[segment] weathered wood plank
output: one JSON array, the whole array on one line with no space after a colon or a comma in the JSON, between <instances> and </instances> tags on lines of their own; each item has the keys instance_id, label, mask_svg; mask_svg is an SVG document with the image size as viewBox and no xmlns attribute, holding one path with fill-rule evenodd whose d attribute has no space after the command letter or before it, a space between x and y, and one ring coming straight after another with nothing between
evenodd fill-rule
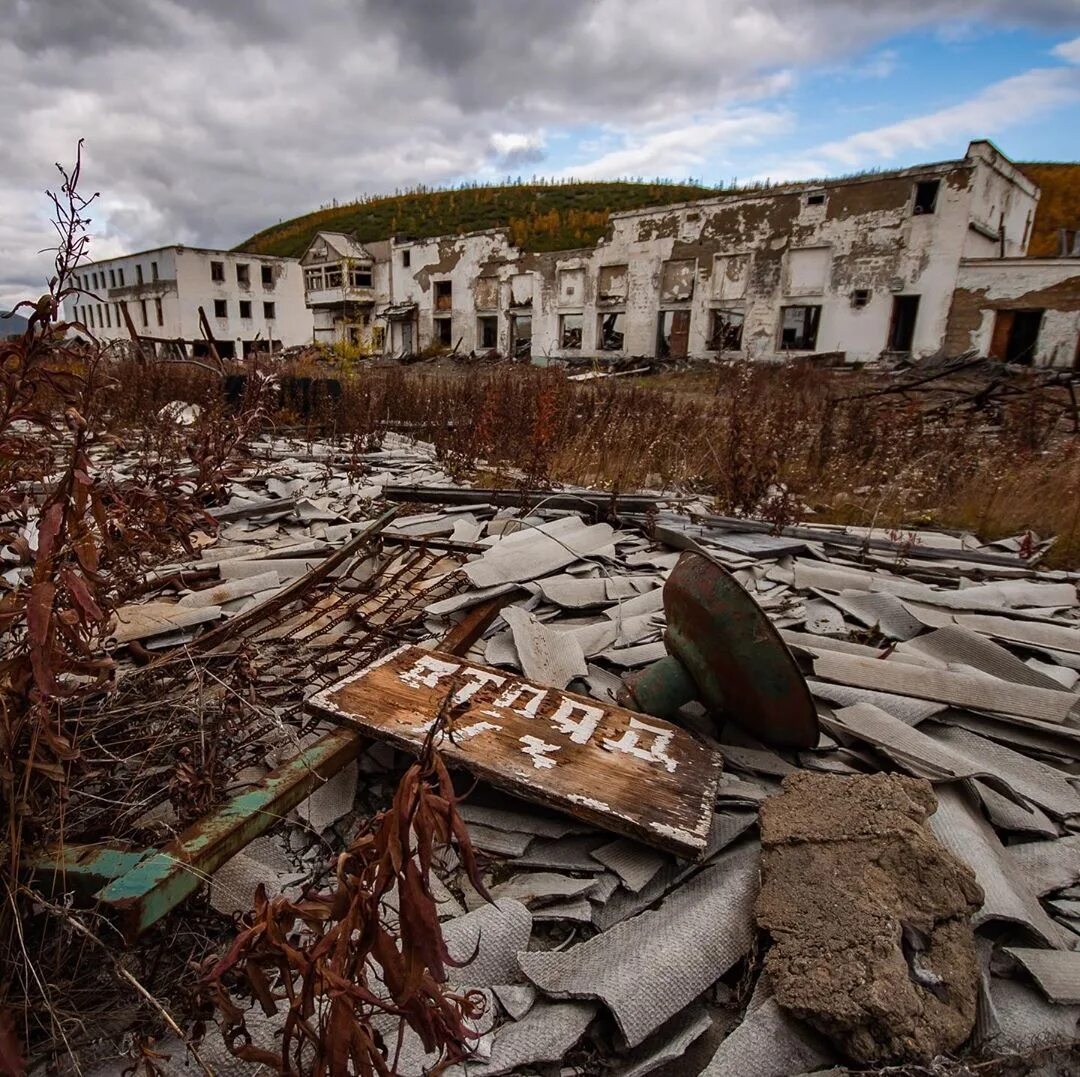
<instances>
[{"instance_id":1,"label":"weathered wood plank","mask_svg":"<svg viewBox=\"0 0 1080 1077\"><path fill-rule=\"evenodd\" d=\"M315 696L309 704L313 711L414 752L419 748L449 695L455 707L451 733L439 746L446 759L519 796L544 804L604 828L683 856L698 857L705 848L722 762L720 755L678 727L654 718L541 685L445 654L407 645Z\"/></svg>"}]
</instances>

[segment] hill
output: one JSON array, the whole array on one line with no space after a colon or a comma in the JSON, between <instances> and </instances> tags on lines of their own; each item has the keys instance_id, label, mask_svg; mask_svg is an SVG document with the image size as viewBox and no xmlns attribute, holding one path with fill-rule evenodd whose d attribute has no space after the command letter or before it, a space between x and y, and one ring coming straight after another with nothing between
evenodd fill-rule
<instances>
[{"instance_id":1,"label":"hill","mask_svg":"<svg viewBox=\"0 0 1080 1077\"><path fill-rule=\"evenodd\" d=\"M27 319L21 315L17 314L13 314L9 317L2 317L9 312L0 310L0 339L21 335L25 330L27 323Z\"/></svg>"},{"instance_id":2,"label":"hill","mask_svg":"<svg viewBox=\"0 0 1080 1077\"><path fill-rule=\"evenodd\" d=\"M1022 163L1017 166L1032 180L1040 186L1042 193L1038 206L1028 250L1028 257L1055 257L1060 253L1059 230L1065 228L1074 230L1080 227L1080 163L1041 163Z\"/></svg>"},{"instance_id":3,"label":"hill","mask_svg":"<svg viewBox=\"0 0 1080 1077\"><path fill-rule=\"evenodd\" d=\"M693 184L626 182L584 182L531 184L418 191L372 199L313 212L262 230L236 247L237 251L292 257L302 254L318 230L355 234L362 243L402 234L419 238L508 227L515 242L526 249L540 251L571 249L595 244L605 233L610 212L688 201L716 195L720 189Z\"/></svg>"}]
</instances>

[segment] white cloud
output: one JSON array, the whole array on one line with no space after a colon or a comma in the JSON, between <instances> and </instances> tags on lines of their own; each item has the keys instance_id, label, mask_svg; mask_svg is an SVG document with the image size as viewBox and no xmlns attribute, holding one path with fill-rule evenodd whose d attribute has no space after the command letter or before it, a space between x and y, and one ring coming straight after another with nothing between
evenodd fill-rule
<instances>
[{"instance_id":1,"label":"white cloud","mask_svg":"<svg viewBox=\"0 0 1080 1077\"><path fill-rule=\"evenodd\" d=\"M861 132L817 146L803 154L784 161L770 174L763 173L759 178L803 179L843 171L850 171L944 149L955 154L958 144L981 137L993 136L1012 126L1030 121L1061 106L1080 102L1080 71L1069 68L1039 68L990 85L969 99L940 110Z\"/></svg>"},{"instance_id":2,"label":"white cloud","mask_svg":"<svg viewBox=\"0 0 1080 1077\"><path fill-rule=\"evenodd\" d=\"M1073 64L1080 64L1080 36L1069 41L1063 42L1057 45L1052 51L1053 55L1066 61Z\"/></svg>"}]
</instances>

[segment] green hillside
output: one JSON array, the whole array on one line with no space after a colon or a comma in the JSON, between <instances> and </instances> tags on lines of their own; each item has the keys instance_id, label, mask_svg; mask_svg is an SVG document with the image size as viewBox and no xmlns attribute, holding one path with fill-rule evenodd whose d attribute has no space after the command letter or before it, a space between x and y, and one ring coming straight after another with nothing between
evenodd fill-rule
<instances>
[{"instance_id":1,"label":"green hillside","mask_svg":"<svg viewBox=\"0 0 1080 1077\"><path fill-rule=\"evenodd\" d=\"M319 210L265 229L237 246L237 251L295 257L303 253L317 230L355 234L361 242L380 240L398 233L418 238L503 227L508 227L515 242L527 249L539 251L569 249L595 244L603 235L611 212L694 200L715 195L719 190L694 184L618 182L526 184L410 192Z\"/></svg>"}]
</instances>

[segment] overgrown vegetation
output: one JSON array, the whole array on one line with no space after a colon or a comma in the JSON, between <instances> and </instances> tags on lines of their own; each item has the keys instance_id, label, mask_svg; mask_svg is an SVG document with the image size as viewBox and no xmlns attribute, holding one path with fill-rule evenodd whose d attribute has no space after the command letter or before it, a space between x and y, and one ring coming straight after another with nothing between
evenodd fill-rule
<instances>
[{"instance_id":1,"label":"overgrown vegetation","mask_svg":"<svg viewBox=\"0 0 1080 1077\"><path fill-rule=\"evenodd\" d=\"M552 251L593 245L604 235L611 212L689 201L714 196L720 190L695 184L656 182L519 183L502 186L466 186L450 190L418 190L326 208L271 226L240 244L236 249L261 254L296 257L302 254L318 230L354 234L362 243L385 239L399 233L419 238L504 227L510 229L515 242L533 251Z\"/></svg>"},{"instance_id":2,"label":"overgrown vegetation","mask_svg":"<svg viewBox=\"0 0 1080 1077\"><path fill-rule=\"evenodd\" d=\"M1060 252L1060 229L1076 231L1079 225L1076 208L1080 201L1080 163L1058 163L1022 163L1018 167L1042 189L1028 248L1028 257L1057 257Z\"/></svg>"}]
</instances>

